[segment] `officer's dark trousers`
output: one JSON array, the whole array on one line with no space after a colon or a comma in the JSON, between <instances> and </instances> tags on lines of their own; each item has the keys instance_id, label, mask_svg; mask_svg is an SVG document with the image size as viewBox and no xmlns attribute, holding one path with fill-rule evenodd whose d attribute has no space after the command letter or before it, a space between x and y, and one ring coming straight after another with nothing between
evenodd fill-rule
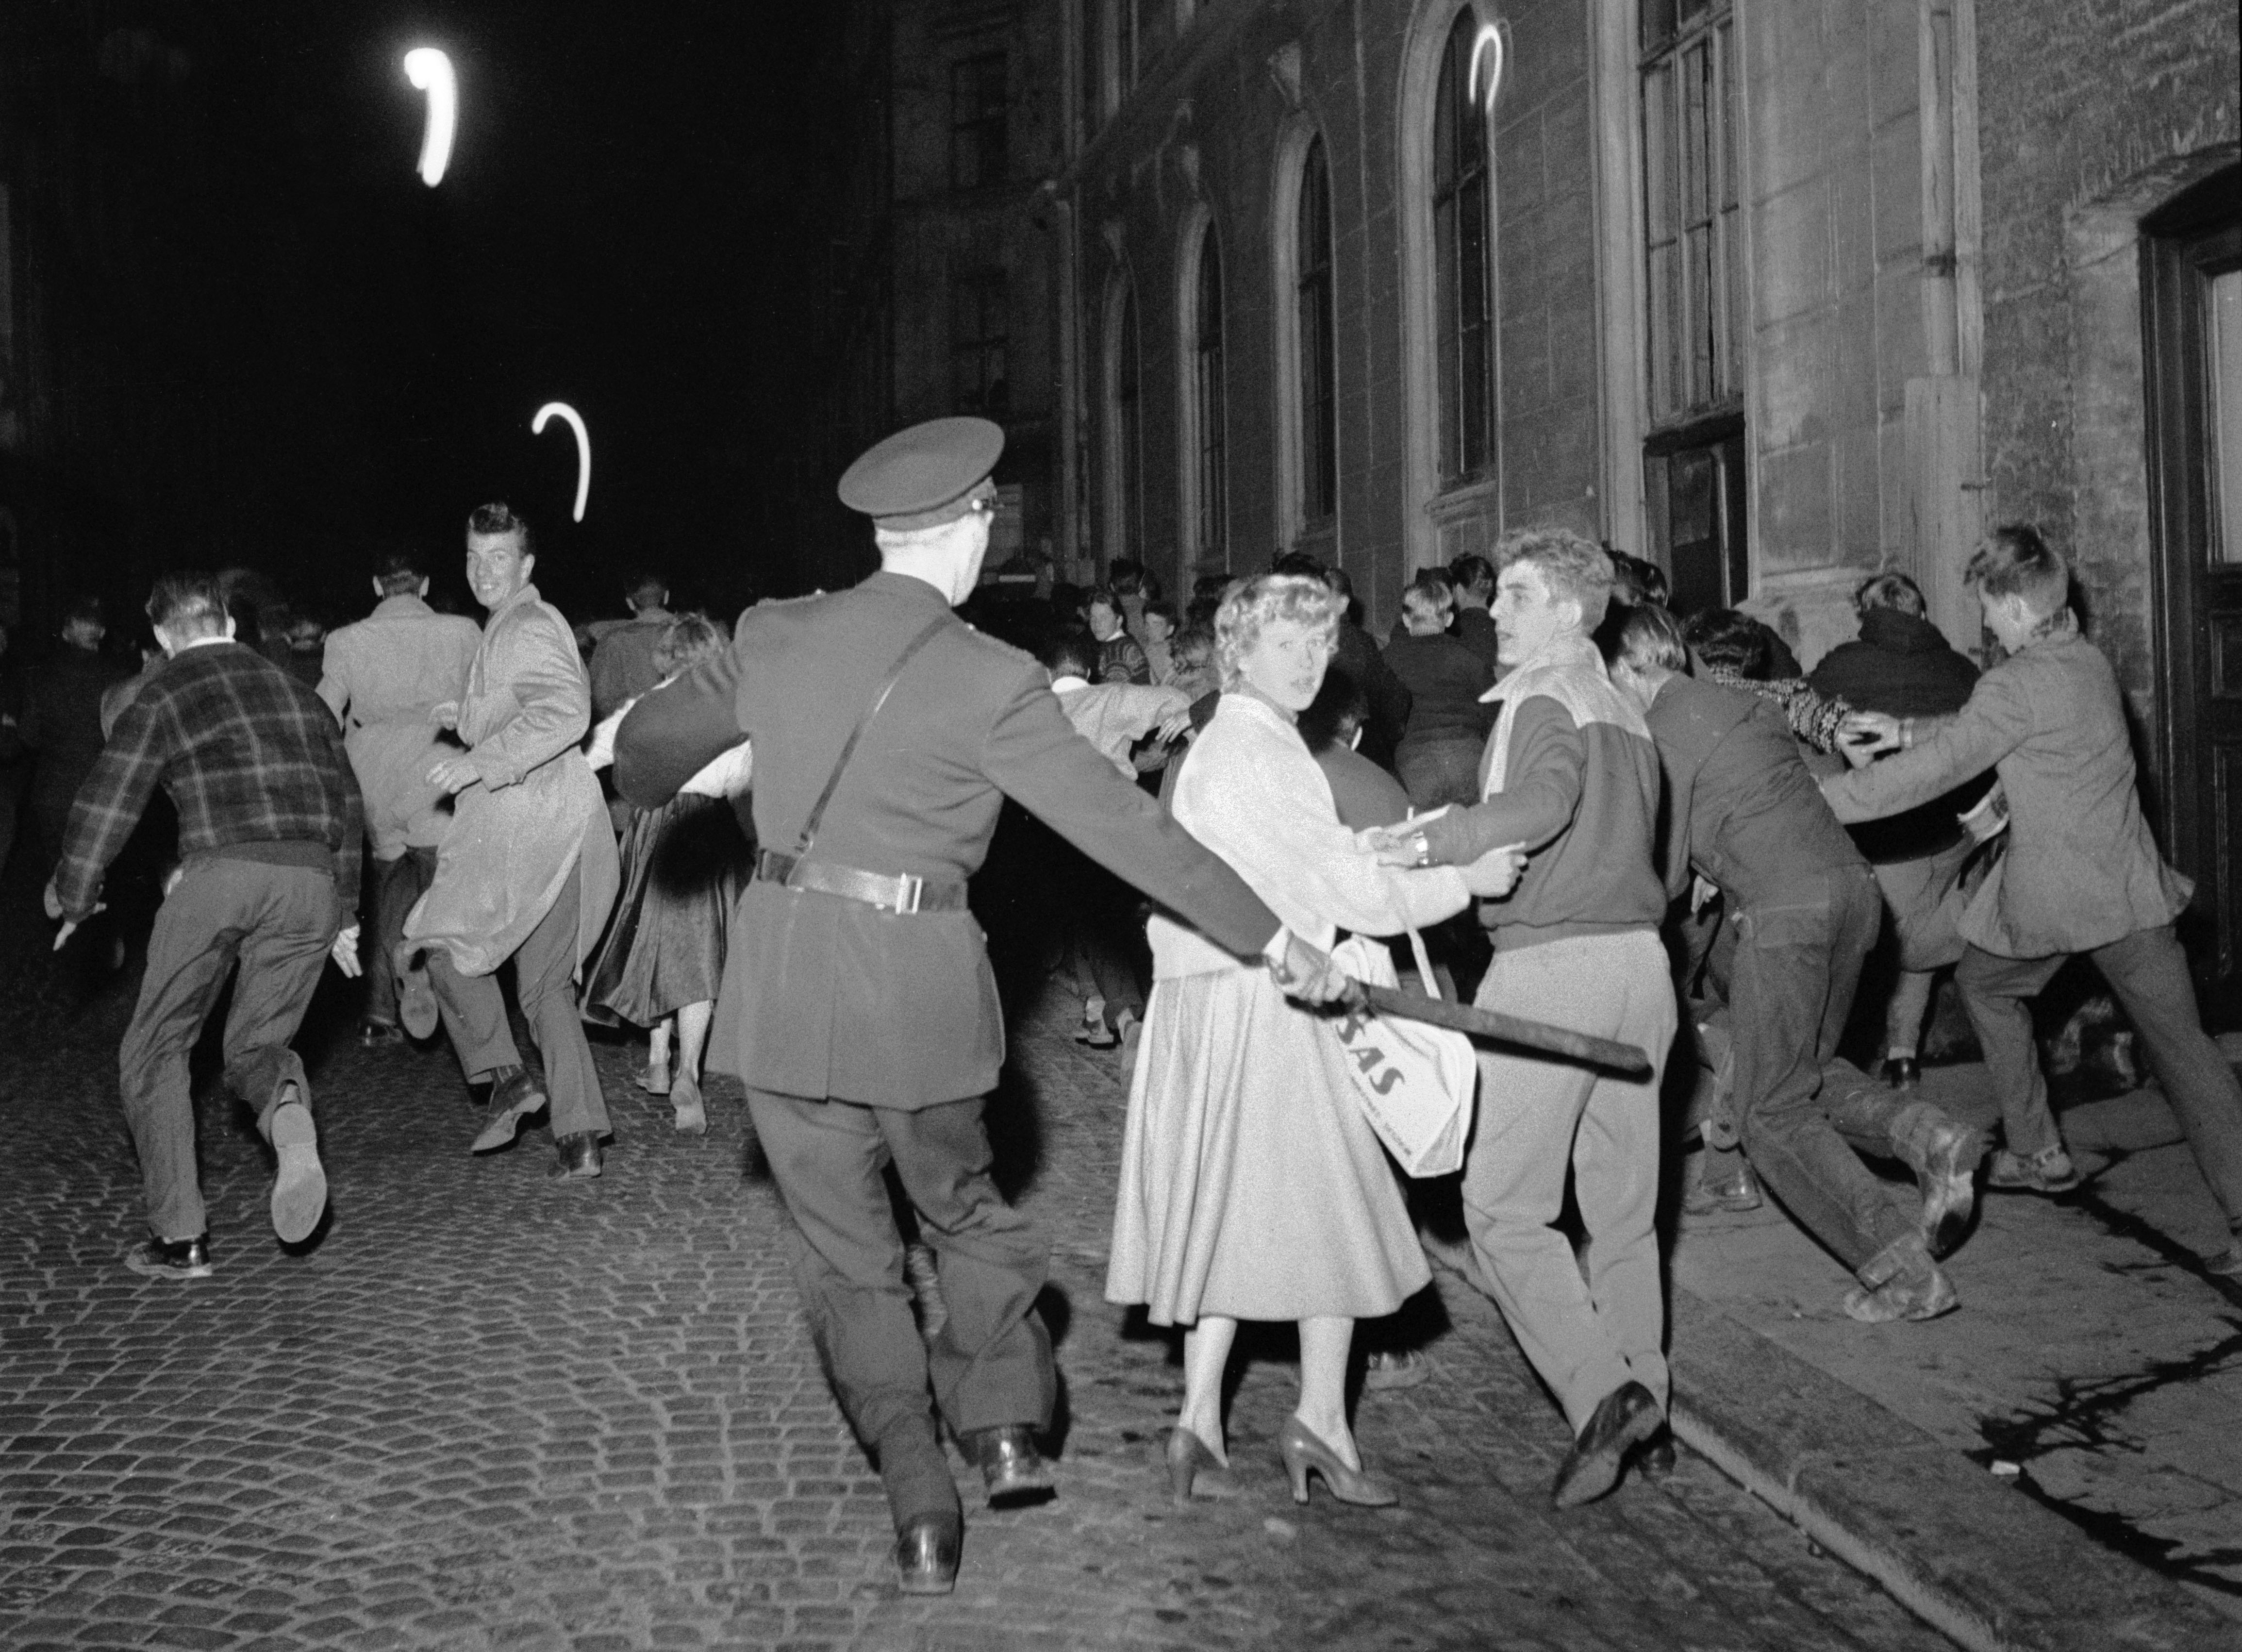
<instances>
[{"instance_id":1,"label":"officer's dark trousers","mask_svg":"<svg viewBox=\"0 0 2242 1652\"><path fill-rule=\"evenodd\" d=\"M258 1113L259 1128L269 1138L271 1115L289 1091L307 1108L312 1100L302 1062L290 1046L319 982L338 924L334 881L326 871L202 856L191 856L156 917L136 1009L118 1052L123 1107L142 1165L150 1228L159 1239L181 1239L200 1236L207 1226L198 1174L189 1059L205 1020L238 961L239 966L224 1037L225 1080L229 1091Z\"/></svg>"},{"instance_id":2,"label":"officer's dark trousers","mask_svg":"<svg viewBox=\"0 0 2242 1652\"><path fill-rule=\"evenodd\" d=\"M979 1098L906 1111L790 1096L748 1088L751 1121L792 1218L795 1277L821 1355L850 1424L877 1456L896 1522L957 1510L957 1495L928 1406L929 1388L955 1434L1011 1424L1047 1427L1057 1393L1050 1338L1032 1305L1047 1276L1047 1251L1027 1219L1002 1199L990 1176L990 1156ZM930 1343L920 1339L903 1272L903 1251L882 1173L891 1162L917 1214L922 1236L936 1252L948 1320Z\"/></svg>"},{"instance_id":3,"label":"officer's dark trousers","mask_svg":"<svg viewBox=\"0 0 2242 1652\"><path fill-rule=\"evenodd\" d=\"M1734 1105L1743 1144L1753 1165L1791 1215L1856 1272L1883 1248L1913 1231L1914 1221L1856 1157L1846 1137L1882 1154L1893 1151L1882 1121L1861 1115L1862 1097L1848 1097L1834 1110L1823 1093L1823 1073L1843 1030L1865 957L1876 938L1883 910L1879 891L1866 865L1822 873L1740 912L1730 985L1731 1023L1735 1054Z\"/></svg>"}]
</instances>

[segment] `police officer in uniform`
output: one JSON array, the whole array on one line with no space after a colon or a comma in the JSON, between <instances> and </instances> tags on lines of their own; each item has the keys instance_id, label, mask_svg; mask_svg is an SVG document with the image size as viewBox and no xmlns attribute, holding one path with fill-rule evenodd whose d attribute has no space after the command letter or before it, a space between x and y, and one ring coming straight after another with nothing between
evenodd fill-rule
<instances>
[{"instance_id":1,"label":"police officer in uniform","mask_svg":"<svg viewBox=\"0 0 2242 1652\"><path fill-rule=\"evenodd\" d=\"M793 1220L796 1279L821 1354L845 1413L878 1463L898 1533L896 1560L907 1593L947 1593L955 1581L963 1521L929 1397L983 1476L991 1505L1046 1499L1053 1487L1033 1439L1049 1422L1057 1388L1049 1335L1032 1306L1048 1273L1044 1244L992 1185L982 1106L1004 1058L1003 1022L980 929L966 908L966 880L983 864L1003 796L1010 796L1085 852L1240 956L1260 955L1295 997L1328 1001L1344 984L1236 877L1074 731L1033 658L975 631L950 611L975 588L988 541L1002 429L983 420L953 417L900 431L860 456L838 484L842 501L873 519L883 568L849 592L762 605L742 617L732 649L641 700L618 731L617 785L634 803L654 808L724 749L751 741L758 865L735 917L709 1061L743 1079L754 1126ZM930 1341L918 1336L882 1170L891 1163L937 1256L948 1321Z\"/></svg>"}]
</instances>

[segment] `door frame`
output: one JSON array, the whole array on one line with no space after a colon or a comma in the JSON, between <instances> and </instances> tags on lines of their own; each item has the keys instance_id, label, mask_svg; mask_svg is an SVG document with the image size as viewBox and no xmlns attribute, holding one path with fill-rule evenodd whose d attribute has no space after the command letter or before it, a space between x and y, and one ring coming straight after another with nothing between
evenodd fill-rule
<instances>
[{"instance_id":1,"label":"door frame","mask_svg":"<svg viewBox=\"0 0 2242 1652\"><path fill-rule=\"evenodd\" d=\"M2208 625L2211 569L2202 554L2211 534L2209 491L2201 459L2209 440L2205 386L2194 366L2204 354L2203 277L2242 264L2242 165L2230 165L2185 191L2141 222L2144 404L2151 550L2151 622L2163 684L2156 735L2163 780L2162 841L2169 856L2198 883L2194 913L2209 917L2207 944L2191 948L2211 1017L2225 1024L2242 1024L2242 890L2220 887L2221 856L2212 781L2198 760L2206 710L2198 699L2210 669Z\"/></svg>"}]
</instances>

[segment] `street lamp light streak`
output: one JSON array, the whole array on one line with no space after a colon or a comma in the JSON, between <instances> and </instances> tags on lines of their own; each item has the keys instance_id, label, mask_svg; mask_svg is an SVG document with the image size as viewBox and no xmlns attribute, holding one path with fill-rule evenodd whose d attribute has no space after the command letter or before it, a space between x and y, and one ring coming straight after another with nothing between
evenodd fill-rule
<instances>
[{"instance_id":1,"label":"street lamp light streak","mask_svg":"<svg viewBox=\"0 0 2242 1652\"><path fill-rule=\"evenodd\" d=\"M556 417L566 422L574 432L579 457L579 473L572 520L580 522L584 519L591 473L591 453L587 427L581 415L567 404L557 401L546 404L538 410L533 420L533 434L541 434L548 420Z\"/></svg>"},{"instance_id":2,"label":"street lamp light streak","mask_svg":"<svg viewBox=\"0 0 2242 1652\"><path fill-rule=\"evenodd\" d=\"M446 55L440 49L423 47L408 51L402 61L406 76L413 85L426 93L426 121L418 170L426 185L433 188L440 182L447 165L452 149L457 118L457 90L454 72Z\"/></svg>"},{"instance_id":3,"label":"street lamp light streak","mask_svg":"<svg viewBox=\"0 0 2242 1652\"><path fill-rule=\"evenodd\" d=\"M1482 57L1492 46L1493 59L1485 92L1486 108L1491 118L1496 93L1505 68L1505 47L1500 33L1494 24L1483 24L1475 39L1468 68L1467 84L1467 95L1476 94Z\"/></svg>"}]
</instances>

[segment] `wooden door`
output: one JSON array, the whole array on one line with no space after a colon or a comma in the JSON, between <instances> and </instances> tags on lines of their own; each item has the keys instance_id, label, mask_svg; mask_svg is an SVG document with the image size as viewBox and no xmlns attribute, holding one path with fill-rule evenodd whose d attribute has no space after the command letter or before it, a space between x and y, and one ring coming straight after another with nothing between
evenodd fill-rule
<instances>
[{"instance_id":1,"label":"wooden door","mask_svg":"<svg viewBox=\"0 0 2242 1652\"><path fill-rule=\"evenodd\" d=\"M2159 595L2158 628L2166 665L2162 739L2166 802L2164 839L2168 854L2199 886L2185 929L2212 1021L2242 1027L2242 168L2231 168L2196 186L2145 223L2144 284L2151 505Z\"/></svg>"}]
</instances>

